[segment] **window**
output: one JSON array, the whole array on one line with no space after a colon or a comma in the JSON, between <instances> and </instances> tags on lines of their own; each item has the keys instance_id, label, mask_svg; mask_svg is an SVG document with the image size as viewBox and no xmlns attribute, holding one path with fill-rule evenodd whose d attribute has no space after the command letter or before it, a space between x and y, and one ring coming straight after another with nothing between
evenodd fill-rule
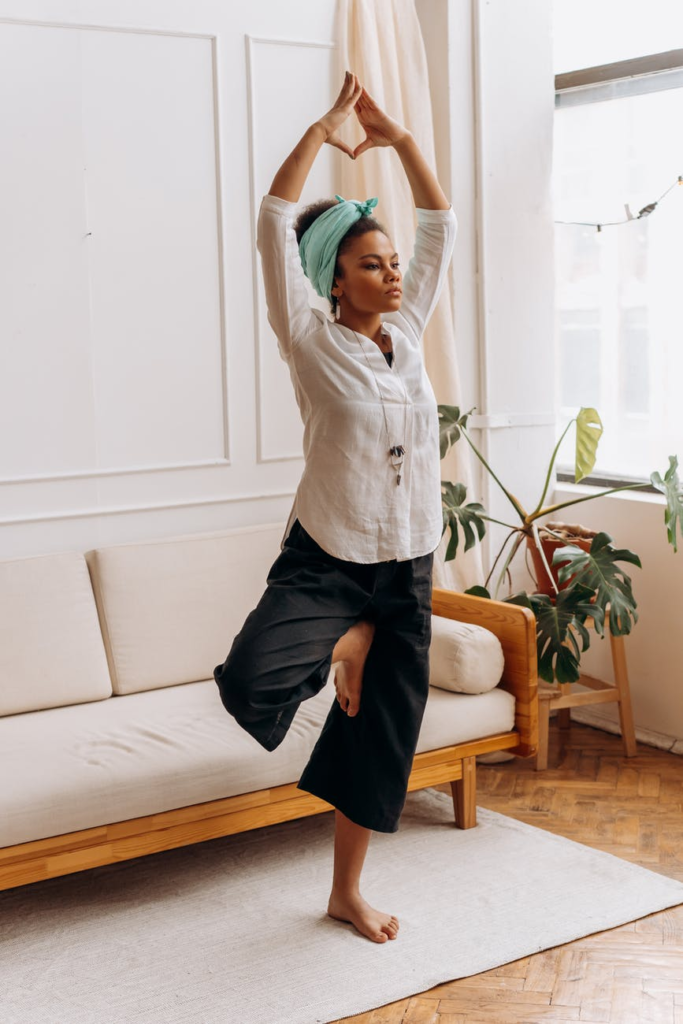
<instances>
[{"instance_id":1,"label":"window","mask_svg":"<svg viewBox=\"0 0 683 1024\"><path fill-rule=\"evenodd\" d=\"M598 0L553 0L553 65L555 75L659 53L683 47L683 6L679 0Z\"/></svg>"},{"instance_id":2,"label":"window","mask_svg":"<svg viewBox=\"0 0 683 1024\"><path fill-rule=\"evenodd\" d=\"M582 405L598 409L604 428L591 481L606 480L606 487L648 478L653 469L665 473L669 454L683 455L683 187L675 182L683 173L683 136L678 127L683 121L683 49L641 56L642 30L658 20L656 16L630 22L631 41L618 38L625 19L617 17L605 27L580 17L580 5L555 2L556 69L556 101L553 180L555 236L558 437ZM683 5L668 4L669 23L663 13L656 28L683 47ZM573 480L574 434L571 430L558 455L558 477ZM586 64L596 60L596 42L602 32L621 62L586 68ZM571 23L576 41L574 70L569 67ZM661 199L652 214L637 217L644 206ZM593 25L587 41L585 24Z\"/></svg>"}]
</instances>

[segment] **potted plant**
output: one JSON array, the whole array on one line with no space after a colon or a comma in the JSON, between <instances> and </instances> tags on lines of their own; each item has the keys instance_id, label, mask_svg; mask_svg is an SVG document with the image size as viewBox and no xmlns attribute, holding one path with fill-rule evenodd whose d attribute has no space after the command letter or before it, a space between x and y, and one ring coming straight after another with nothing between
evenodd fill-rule
<instances>
[{"instance_id":1,"label":"potted plant","mask_svg":"<svg viewBox=\"0 0 683 1024\"><path fill-rule=\"evenodd\" d=\"M575 483L589 475L595 464L598 443L603 427L596 409L584 408L570 421L554 449L539 502L531 512L507 489L474 445L467 430L467 420L476 407L461 416L458 406L439 405L441 460L452 446L463 436L509 500L521 522L514 526L488 516L480 503L465 504L466 490L463 484L442 481L443 533L450 527L451 535L444 560L454 559L462 530L465 552L486 534L486 520L505 526L509 530L483 586L472 586L466 593L495 600L515 554L523 543L533 558L537 588L531 595L524 590L501 599L528 607L534 612L537 623L538 674L546 682L575 683L579 678L580 654L590 646L589 634L584 624L589 615L594 621L596 631L604 640L604 618L609 605L609 624L612 635L628 634L638 618L630 578L619 563L624 562L642 567L637 553L615 548L608 533L588 530L582 526L553 521L539 527L538 520L558 510L618 491L646 487L646 482L617 487L557 504L544 505L557 452L572 423L576 423ZM667 497L667 505L664 516L668 539L677 553L677 524L683 532L683 494L677 472L678 456L669 456L669 467L663 478L657 471L650 475L650 482ZM512 540L492 595L487 587L508 542ZM583 640L580 651L576 634Z\"/></svg>"}]
</instances>

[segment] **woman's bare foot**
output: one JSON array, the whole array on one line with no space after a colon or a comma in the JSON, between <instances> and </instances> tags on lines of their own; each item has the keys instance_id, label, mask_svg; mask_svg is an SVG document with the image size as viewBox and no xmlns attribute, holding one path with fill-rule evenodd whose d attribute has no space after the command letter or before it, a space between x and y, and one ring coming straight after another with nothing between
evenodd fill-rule
<instances>
[{"instance_id":1,"label":"woman's bare foot","mask_svg":"<svg viewBox=\"0 0 683 1024\"><path fill-rule=\"evenodd\" d=\"M381 943L397 937L399 926L398 920L395 916L380 912L369 905L359 893L349 893L337 892L333 890L329 900L327 912L333 918L351 923L363 934L375 942Z\"/></svg>"},{"instance_id":2,"label":"woman's bare foot","mask_svg":"<svg viewBox=\"0 0 683 1024\"><path fill-rule=\"evenodd\" d=\"M367 620L359 620L340 639L334 649L333 661L337 662L334 681L338 702L350 718L359 712L362 687L364 665L375 633L375 624Z\"/></svg>"}]
</instances>

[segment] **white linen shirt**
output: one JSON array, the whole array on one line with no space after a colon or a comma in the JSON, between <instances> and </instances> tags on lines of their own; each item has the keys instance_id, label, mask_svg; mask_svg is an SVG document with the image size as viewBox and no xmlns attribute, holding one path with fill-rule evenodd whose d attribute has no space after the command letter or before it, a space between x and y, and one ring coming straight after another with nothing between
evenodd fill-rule
<instances>
[{"instance_id":1,"label":"white linen shirt","mask_svg":"<svg viewBox=\"0 0 683 1024\"><path fill-rule=\"evenodd\" d=\"M295 518L325 551L338 558L359 563L409 560L435 551L443 533L438 411L436 399L424 365L419 341L445 280L457 232L457 218L451 206L448 210L417 209L417 226L413 255L404 276L401 310L383 314L382 329L390 335L394 354L391 367L375 341L340 324L310 305L293 224L298 210L297 204L267 194L262 201L258 218L257 247L261 255L268 319L275 333L281 358L287 363L304 427L303 446L305 465L280 546L281 551ZM402 443L406 450L398 486L389 447ZM383 396L390 439L387 435L378 386Z\"/></svg>"}]
</instances>

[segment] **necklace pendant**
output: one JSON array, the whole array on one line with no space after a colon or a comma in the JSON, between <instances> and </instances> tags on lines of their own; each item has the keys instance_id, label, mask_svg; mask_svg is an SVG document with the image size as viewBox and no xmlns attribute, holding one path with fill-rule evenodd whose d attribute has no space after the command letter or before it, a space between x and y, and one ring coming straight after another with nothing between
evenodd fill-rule
<instances>
[{"instance_id":1,"label":"necklace pendant","mask_svg":"<svg viewBox=\"0 0 683 1024\"><path fill-rule=\"evenodd\" d=\"M400 485L401 479L401 473L399 472L397 476L397 485Z\"/></svg>"}]
</instances>

